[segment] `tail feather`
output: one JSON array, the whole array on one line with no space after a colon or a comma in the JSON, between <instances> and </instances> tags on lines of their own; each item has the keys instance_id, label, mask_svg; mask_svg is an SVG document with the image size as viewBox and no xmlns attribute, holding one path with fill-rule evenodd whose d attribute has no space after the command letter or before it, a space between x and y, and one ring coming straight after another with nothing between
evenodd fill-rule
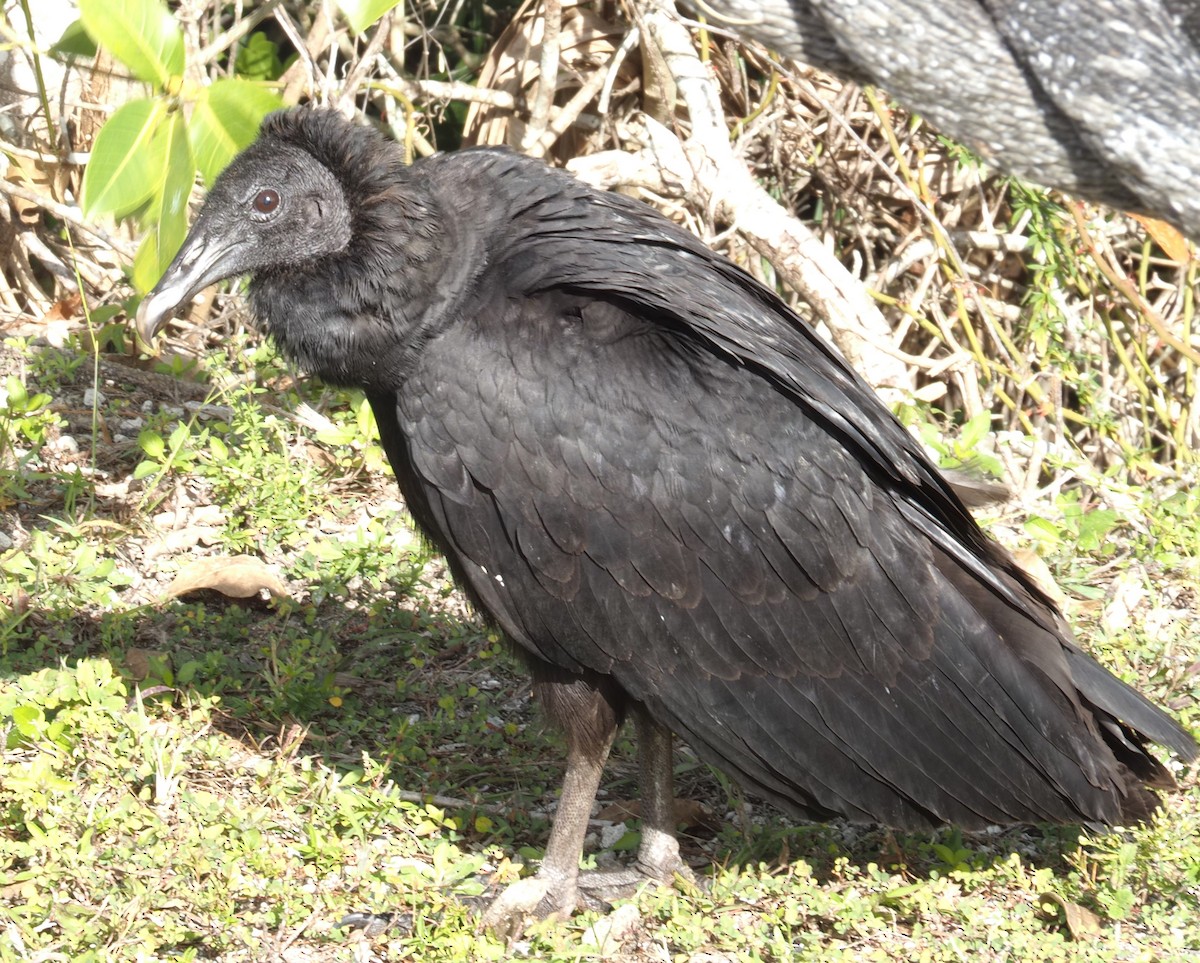
<instances>
[{"instance_id":1,"label":"tail feather","mask_svg":"<svg viewBox=\"0 0 1200 963\"><path fill-rule=\"evenodd\" d=\"M1127 748L1117 756L1129 765L1128 753L1135 752L1143 758L1148 759L1141 747L1143 739L1172 750L1184 761L1194 761L1200 753L1200 748L1190 734L1165 712L1153 704L1134 689L1111 674L1072 643L1063 641L1064 652L1074 681L1081 695L1104 716L1111 717L1112 723L1103 727L1107 741L1114 747L1122 741ZM1136 746L1130 744L1129 735Z\"/></svg>"}]
</instances>

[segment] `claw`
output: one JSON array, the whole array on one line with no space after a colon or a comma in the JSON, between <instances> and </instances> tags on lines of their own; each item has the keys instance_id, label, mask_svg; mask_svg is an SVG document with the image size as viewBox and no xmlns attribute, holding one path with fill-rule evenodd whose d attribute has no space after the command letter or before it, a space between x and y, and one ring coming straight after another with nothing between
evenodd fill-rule
<instances>
[{"instance_id":1,"label":"claw","mask_svg":"<svg viewBox=\"0 0 1200 963\"><path fill-rule=\"evenodd\" d=\"M481 922L483 927L511 939L516 939L530 922L548 919L569 917L576 907L577 891L574 880L556 880L536 875L511 884L499 894L484 913Z\"/></svg>"}]
</instances>

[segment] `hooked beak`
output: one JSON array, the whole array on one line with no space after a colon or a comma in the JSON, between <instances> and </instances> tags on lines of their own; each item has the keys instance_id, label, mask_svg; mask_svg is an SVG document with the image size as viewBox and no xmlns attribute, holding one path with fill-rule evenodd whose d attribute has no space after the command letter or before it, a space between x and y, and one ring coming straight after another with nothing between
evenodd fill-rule
<instances>
[{"instance_id":1,"label":"hooked beak","mask_svg":"<svg viewBox=\"0 0 1200 963\"><path fill-rule=\"evenodd\" d=\"M147 346L181 306L187 303L205 288L221 280L244 272L241 255L248 242L211 238L193 231L158 283L144 298L136 313L135 325L138 338Z\"/></svg>"}]
</instances>

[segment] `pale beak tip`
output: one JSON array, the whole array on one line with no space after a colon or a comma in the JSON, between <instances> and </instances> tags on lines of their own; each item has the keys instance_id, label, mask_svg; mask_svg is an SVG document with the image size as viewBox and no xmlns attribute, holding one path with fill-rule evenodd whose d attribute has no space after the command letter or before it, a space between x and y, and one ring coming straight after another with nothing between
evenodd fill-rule
<instances>
[{"instance_id":1,"label":"pale beak tip","mask_svg":"<svg viewBox=\"0 0 1200 963\"><path fill-rule=\"evenodd\" d=\"M172 315L175 305L168 306L157 303L162 296L157 288L146 295L137 309L133 325L138 345L149 353L158 353L153 345L155 338Z\"/></svg>"}]
</instances>

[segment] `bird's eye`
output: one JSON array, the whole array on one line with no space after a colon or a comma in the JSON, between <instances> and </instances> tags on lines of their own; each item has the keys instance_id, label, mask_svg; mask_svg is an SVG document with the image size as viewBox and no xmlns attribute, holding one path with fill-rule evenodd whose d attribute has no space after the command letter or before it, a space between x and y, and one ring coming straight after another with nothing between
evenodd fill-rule
<instances>
[{"instance_id":1,"label":"bird's eye","mask_svg":"<svg viewBox=\"0 0 1200 963\"><path fill-rule=\"evenodd\" d=\"M261 214L269 214L274 212L279 205L280 201L280 196L278 192L272 189L265 189L257 193L252 203L254 210Z\"/></svg>"}]
</instances>

